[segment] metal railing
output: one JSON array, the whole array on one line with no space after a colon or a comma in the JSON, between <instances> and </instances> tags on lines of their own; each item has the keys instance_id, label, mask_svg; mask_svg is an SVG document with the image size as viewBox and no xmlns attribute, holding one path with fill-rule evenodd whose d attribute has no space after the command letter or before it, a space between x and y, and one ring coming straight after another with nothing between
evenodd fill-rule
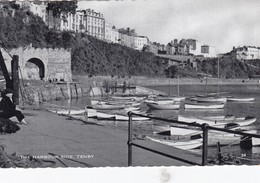
<instances>
[{"instance_id":1,"label":"metal railing","mask_svg":"<svg viewBox=\"0 0 260 183\"><path fill-rule=\"evenodd\" d=\"M208 153L208 134L209 130L223 132L235 134L244 136L245 137L251 137L260 138L260 135L256 134L246 133L245 132L232 130L210 126L206 123L202 124L194 123L190 123L174 120L167 119L156 117L149 116L141 114L138 114L131 112L128 113L129 118L128 125L128 143L127 141L128 147L128 166L132 166L133 155L132 148L134 146L164 156L192 165L198 165L203 166L207 165ZM194 162L172 155L167 154L161 151L159 151L134 143L133 138L133 127L132 116L146 117L147 118L153 119L175 124L185 125L189 127L199 127L202 131L203 136L202 137L203 140L202 145L202 160L201 164Z\"/></svg>"}]
</instances>

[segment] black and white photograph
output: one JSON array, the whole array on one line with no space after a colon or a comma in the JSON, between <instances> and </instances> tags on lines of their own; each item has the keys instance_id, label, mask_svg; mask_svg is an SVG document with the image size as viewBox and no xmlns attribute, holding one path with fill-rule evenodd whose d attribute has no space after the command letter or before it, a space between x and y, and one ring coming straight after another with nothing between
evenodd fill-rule
<instances>
[{"instance_id":1,"label":"black and white photograph","mask_svg":"<svg viewBox=\"0 0 260 183\"><path fill-rule=\"evenodd\" d=\"M81 168L85 169L106 168L141 168L164 167L157 176L158 182L169 182L171 177L166 168L203 167L242 167L254 167L260 164L260 46L259 1L231 0L120 0L116 1L98 0L44 1L0 1L0 169L57 168Z\"/></svg>"}]
</instances>

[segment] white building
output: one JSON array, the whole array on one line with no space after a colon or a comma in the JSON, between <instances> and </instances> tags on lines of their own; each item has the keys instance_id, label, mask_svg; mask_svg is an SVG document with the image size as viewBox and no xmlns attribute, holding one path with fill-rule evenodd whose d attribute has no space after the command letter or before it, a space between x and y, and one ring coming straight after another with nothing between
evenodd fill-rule
<instances>
[{"instance_id":1,"label":"white building","mask_svg":"<svg viewBox=\"0 0 260 183\"><path fill-rule=\"evenodd\" d=\"M260 49L259 47L247 46L242 46L244 47L239 47L234 49L236 56L236 58L239 59L251 60L252 59L260 59Z\"/></svg>"},{"instance_id":2,"label":"white building","mask_svg":"<svg viewBox=\"0 0 260 183\"><path fill-rule=\"evenodd\" d=\"M106 21L105 22L105 40L108 42L112 42L112 24Z\"/></svg>"},{"instance_id":3,"label":"white building","mask_svg":"<svg viewBox=\"0 0 260 183\"><path fill-rule=\"evenodd\" d=\"M76 11L76 14L69 13L67 14L62 14L61 17L61 21L60 30L65 31L63 30L69 31L80 32L84 32L86 30L84 24L84 13L81 11Z\"/></svg>"},{"instance_id":4,"label":"white building","mask_svg":"<svg viewBox=\"0 0 260 183\"><path fill-rule=\"evenodd\" d=\"M195 55L200 55L202 54L201 49L202 43L200 41L193 39L187 39L187 42L189 46L189 53Z\"/></svg>"},{"instance_id":5,"label":"white building","mask_svg":"<svg viewBox=\"0 0 260 183\"><path fill-rule=\"evenodd\" d=\"M217 57L215 47L214 47L207 45L202 45L201 48L201 54L205 57L210 57L208 58Z\"/></svg>"},{"instance_id":6,"label":"white building","mask_svg":"<svg viewBox=\"0 0 260 183\"><path fill-rule=\"evenodd\" d=\"M138 50L142 50L145 45L148 45L148 38L144 36L135 36L134 39L134 48Z\"/></svg>"},{"instance_id":7,"label":"white building","mask_svg":"<svg viewBox=\"0 0 260 183\"><path fill-rule=\"evenodd\" d=\"M103 14L95 12L94 10L88 9L86 10L81 10L84 11L84 25L86 28L86 33L90 35L96 37L100 39L105 39L105 20L103 16Z\"/></svg>"},{"instance_id":8,"label":"white building","mask_svg":"<svg viewBox=\"0 0 260 183\"><path fill-rule=\"evenodd\" d=\"M116 30L115 26L113 26L111 32L111 41L114 43L119 43L119 33L117 29Z\"/></svg>"}]
</instances>

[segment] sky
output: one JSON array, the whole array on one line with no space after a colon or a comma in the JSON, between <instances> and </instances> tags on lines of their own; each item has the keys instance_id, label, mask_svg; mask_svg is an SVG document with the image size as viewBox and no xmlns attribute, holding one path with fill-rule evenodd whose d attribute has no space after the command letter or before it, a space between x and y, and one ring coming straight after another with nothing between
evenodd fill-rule
<instances>
[{"instance_id":1,"label":"sky","mask_svg":"<svg viewBox=\"0 0 260 183\"><path fill-rule=\"evenodd\" d=\"M260 0L102 0L91 0L89 1L78 1L78 8L85 9L90 8L103 14L106 20L118 28L128 28L135 29L136 33L141 36L147 36L151 42L158 42L165 45L175 39L187 39L191 38L199 41L204 44L212 46L216 48L217 53L225 53L231 51L233 47L244 46L260 46Z\"/></svg>"}]
</instances>

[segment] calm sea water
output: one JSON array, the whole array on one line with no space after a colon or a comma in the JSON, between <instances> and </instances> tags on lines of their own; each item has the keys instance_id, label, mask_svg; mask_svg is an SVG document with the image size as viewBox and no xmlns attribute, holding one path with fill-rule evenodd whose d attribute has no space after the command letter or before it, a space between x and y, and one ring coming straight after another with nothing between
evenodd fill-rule
<instances>
[{"instance_id":1,"label":"calm sea water","mask_svg":"<svg viewBox=\"0 0 260 183\"><path fill-rule=\"evenodd\" d=\"M222 92L229 92L225 95L236 97L246 98L249 97L254 97L256 101L252 102L242 103L228 102L224 109L214 110L185 110L183 106L184 106L184 102L181 103L181 108L178 110L156 110L150 111L145 104L141 105L141 109L145 111L151 112L154 116L163 118L172 119L177 119L178 114L184 115L201 116L229 115L234 115L237 117L253 116L257 118L257 122L249 127L251 129L257 129L260 135L260 84L254 85L223 85L218 87L217 85L211 85L207 86L201 85L180 85L179 88L180 96L187 96L185 97L193 96L197 94L205 94L206 90L210 93L219 91ZM243 158L248 161L241 161L245 164L260 164L260 147L254 147L250 149L243 149L238 145L234 145L230 144L229 146L225 146L221 147L221 152L226 153L224 154L230 153ZM158 132L164 128L161 128L169 124L161 121L157 121L153 120L148 122L134 122L134 132L140 134L153 134L154 131ZM87 98L80 98L80 99L69 101L54 101L48 105L54 107L61 107L65 109L81 109L90 104L91 99ZM127 122L104 121L100 121L93 119L88 119L92 122L100 123L109 127L115 128L119 128L127 132ZM166 86L150 86L150 88L165 92L172 96L177 95L177 89L178 90L176 85L168 85ZM214 147L208 149L210 156L215 156L217 149ZM193 152L201 153L200 149L196 150Z\"/></svg>"}]
</instances>

